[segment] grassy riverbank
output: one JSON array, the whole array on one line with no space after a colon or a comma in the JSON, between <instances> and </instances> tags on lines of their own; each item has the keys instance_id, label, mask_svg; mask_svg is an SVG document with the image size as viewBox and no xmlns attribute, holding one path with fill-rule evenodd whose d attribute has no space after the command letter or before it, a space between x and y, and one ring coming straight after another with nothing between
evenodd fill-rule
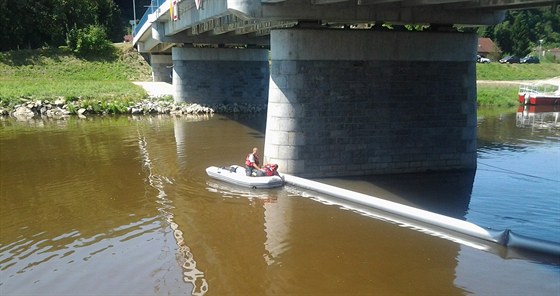
<instances>
[{"instance_id":1,"label":"grassy riverbank","mask_svg":"<svg viewBox=\"0 0 560 296\"><path fill-rule=\"evenodd\" d=\"M150 68L143 58L128 45L117 45L113 55L85 59L76 57L67 49L26 50L0 53L0 106L11 107L29 100L63 100L67 102L80 102L80 106L92 106L96 109L108 109L113 113L118 113L134 103L146 98L146 93L141 87L134 85L132 81L150 81ZM544 79L560 75L560 64L504 64L492 63L490 64L477 64L477 79L482 80L504 81ZM517 84L495 82L491 83L478 84L478 106L513 106L517 104Z\"/></svg>"},{"instance_id":2,"label":"grassy riverbank","mask_svg":"<svg viewBox=\"0 0 560 296\"><path fill-rule=\"evenodd\" d=\"M560 75L560 64L547 63L539 64L506 64L493 63L489 64L477 64L477 79L480 81L491 81L491 83L477 83L477 102L479 106L509 107L518 105L517 94L520 83L512 83L512 81L522 81L541 80L551 78Z\"/></svg>"},{"instance_id":3,"label":"grassy riverbank","mask_svg":"<svg viewBox=\"0 0 560 296\"><path fill-rule=\"evenodd\" d=\"M518 85L514 84L477 84L477 105L480 106L508 107L516 106L520 103L517 101L518 93Z\"/></svg>"},{"instance_id":4,"label":"grassy riverbank","mask_svg":"<svg viewBox=\"0 0 560 296\"><path fill-rule=\"evenodd\" d=\"M49 49L0 52L0 105L7 107L22 103L26 100L51 100L62 99L66 101L82 101L85 105L93 103L107 106L112 104L123 105L142 100L147 95L141 87L135 85L130 81L146 81L150 79L150 68L140 55L133 50L130 45L121 45L115 47L114 53L108 56L101 56L84 59L76 57L68 49Z\"/></svg>"}]
</instances>

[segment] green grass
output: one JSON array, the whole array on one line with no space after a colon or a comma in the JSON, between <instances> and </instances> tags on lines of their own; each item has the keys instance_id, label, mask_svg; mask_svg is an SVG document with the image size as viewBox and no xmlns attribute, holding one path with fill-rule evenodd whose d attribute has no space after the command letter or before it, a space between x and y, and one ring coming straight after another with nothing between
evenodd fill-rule
<instances>
[{"instance_id":1,"label":"green grass","mask_svg":"<svg viewBox=\"0 0 560 296\"><path fill-rule=\"evenodd\" d=\"M40 77L32 79L10 79L0 78L0 95L2 100L10 100L20 98L49 99L62 97L69 101L78 98L89 98L112 99L123 97L144 97L144 90L140 87L135 85L127 81L109 81L68 79L63 80Z\"/></svg>"},{"instance_id":2,"label":"green grass","mask_svg":"<svg viewBox=\"0 0 560 296\"><path fill-rule=\"evenodd\" d=\"M112 55L87 59L78 58L65 48L55 49L28 50L5 52L0 52L0 104L7 106L18 104L25 99L49 99L62 98L68 101L74 101L80 99L94 99L102 102L123 101L137 101L143 99L147 93L140 87L133 84L132 81L145 81L149 79L150 68L130 46L118 47Z\"/></svg>"},{"instance_id":3,"label":"green grass","mask_svg":"<svg viewBox=\"0 0 560 296\"><path fill-rule=\"evenodd\" d=\"M518 86L514 85L499 84L495 85L483 85L479 84L477 87L477 102L478 106L487 106L506 107L510 107L515 106L519 104L518 99Z\"/></svg>"},{"instance_id":4,"label":"green grass","mask_svg":"<svg viewBox=\"0 0 560 296\"><path fill-rule=\"evenodd\" d=\"M560 76L560 64L554 63L528 64L506 64L493 63L489 64L477 64L477 80L508 81L525 81L546 79L554 77ZM519 104L517 99L519 86L517 84L499 83L491 84L477 84L477 102L479 106L510 107L515 106Z\"/></svg>"},{"instance_id":5,"label":"green grass","mask_svg":"<svg viewBox=\"0 0 560 296\"><path fill-rule=\"evenodd\" d=\"M528 64L500 64L495 62L488 64L477 64L477 80L495 80L499 81L512 80L533 80L551 78L551 77L560 76L560 64L554 63Z\"/></svg>"}]
</instances>

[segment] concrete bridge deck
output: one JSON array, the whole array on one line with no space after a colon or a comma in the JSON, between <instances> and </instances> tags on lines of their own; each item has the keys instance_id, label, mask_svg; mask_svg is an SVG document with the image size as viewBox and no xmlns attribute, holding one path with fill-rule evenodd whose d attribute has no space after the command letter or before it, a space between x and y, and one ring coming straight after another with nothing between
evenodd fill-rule
<instances>
[{"instance_id":1,"label":"concrete bridge deck","mask_svg":"<svg viewBox=\"0 0 560 296\"><path fill-rule=\"evenodd\" d=\"M268 36L273 29L287 28L310 22L326 27L355 26L370 26L375 24L388 23L395 25L410 24L425 25L430 24L449 25L453 24L464 25L495 25L503 20L505 10L546 6L552 6L555 10L559 0L429 0L312 0L306 1L294 0L153 0L153 7L150 7L134 31L134 44L137 44L140 51L153 52L170 52L170 48L180 43L217 44L238 44L269 45Z\"/></svg>"}]
</instances>

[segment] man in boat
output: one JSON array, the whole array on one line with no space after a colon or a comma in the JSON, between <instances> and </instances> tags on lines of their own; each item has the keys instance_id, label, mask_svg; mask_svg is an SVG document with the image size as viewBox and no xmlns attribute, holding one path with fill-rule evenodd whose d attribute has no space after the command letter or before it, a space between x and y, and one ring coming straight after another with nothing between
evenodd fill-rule
<instances>
[{"instance_id":1,"label":"man in boat","mask_svg":"<svg viewBox=\"0 0 560 296\"><path fill-rule=\"evenodd\" d=\"M279 174L277 170L278 169L278 165L276 164L265 164L261 169L257 171L257 175L255 176L272 176L276 175L279 176Z\"/></svg>"},{"instance_id":2,"label":"man in boat","mask_svg":"<svg viewBox=\"0 0 560 296\"><path fill-rule=\"evenodd\" d=\"M246 175L248 176L252 176L254 172L256 174L260 169L259 165L260 165L259 159L258 156L258 148L254 147L252 153L248 154L245 161L246 169Z\"/></svg>"}]
</instances>

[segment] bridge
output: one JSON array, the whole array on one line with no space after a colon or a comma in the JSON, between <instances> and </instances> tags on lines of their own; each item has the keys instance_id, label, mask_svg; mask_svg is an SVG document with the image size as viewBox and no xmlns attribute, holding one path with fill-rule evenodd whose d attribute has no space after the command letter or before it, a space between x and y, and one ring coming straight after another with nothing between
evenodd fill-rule
<instances>
[{"instance_id":1,"label":"bridge","mask_svg":"<svg viewBox=\"0 0 560 296\"><path fill-rule=\"evenodd\" d=\"M321 177L468 169L476 168L476 54L477 38L475 34L458 32L453 25L469 26L492 25L502 22L506 10L546 6L556 9L558 1L553 0L247 0L153 0L152 5L134 30L133 42L140 52L148 54L154 80L173 83L175 101L206 103L268 103L264 156L264 162L278 163L281 171L304 177ZM422 31L403 30L404 25L430 26Z\"/></svg>"}]
</instances>

